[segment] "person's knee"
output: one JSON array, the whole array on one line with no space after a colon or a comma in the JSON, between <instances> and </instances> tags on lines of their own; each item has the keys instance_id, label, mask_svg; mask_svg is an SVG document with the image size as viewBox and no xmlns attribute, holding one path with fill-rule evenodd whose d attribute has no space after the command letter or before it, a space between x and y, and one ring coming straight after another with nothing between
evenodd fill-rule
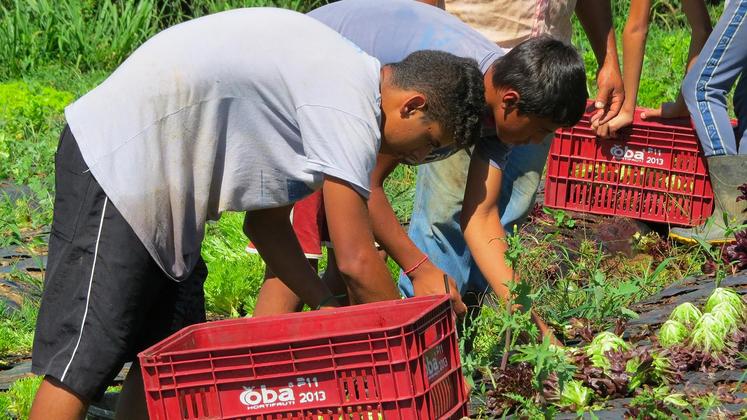
<instances>
[{"instance_id":1,"label":"person's knee","mask_svg":"<svg viewBox=\"0 0 747 420\"><path fill-rule=\"evenodd\" d=\"M687 106L689 110L695 110L697 102L697 89L700 72L697 72L694 66L687 74L683 80L681 87L681 92Z\"/></svg>"}]
</instances>

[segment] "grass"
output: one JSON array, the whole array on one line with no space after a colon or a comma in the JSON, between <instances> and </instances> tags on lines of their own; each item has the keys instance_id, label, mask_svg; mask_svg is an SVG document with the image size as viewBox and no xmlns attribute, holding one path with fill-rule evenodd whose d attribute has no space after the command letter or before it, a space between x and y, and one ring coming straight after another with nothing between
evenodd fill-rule
<instances>
[{"instance_id":1,"label":"grass","mask_svg":"<svg viewBox=\"0 0 747 420\"><path fill-rule=\"evenodd\" d=\"M89 0L0 0L0 62L7 64L0 67L0 173L0 180L28 187L28 193L18 198L0 194L0 247L15 245L42 252L45 242L38 235L51 224L54 189L53 158L64 119L62 112L65 105L96 85L139 44L160 29L191 17L239 6L277 5L303 11L323 3L315 0L195 0L188 2ZM598 328L609 327L617 317L634 317L630 305L677 279L698 273L706 255L700 247L670 247L658 258L627 259L604 254L589 240L582 243L578 253L562 252L561 237L520 232L512 244L518 256L515 263L522 276L523 297L532 299L542 316L559 330L572 318L590 318ZM217 222L208 224L202 254L210 272L205 285L207 311L220 317L237 317L251 314L265 270L262 260L243 251L247 241L242 231L243 213L227 213ZM683 20L666 13L672 3L659 0L649 38L639 97L639 105L653 107L674 98L684 71L688 33ZM501 304L488 305L476 321L475 351L462 355L466 370L474 372L495 363L506 350L504 339L508 330L533 331L524 314L508 313ZM39 303L29 298L16 313L0 316L0 358L29 353ZM399 219L406 222L413 208L416 167L399 166L384 185ZM39 379L18 380L8 393L0 393L0 412L24 419ZM595 94L595 59L576 21L573 36L588 66L590 95ZM627 2L615 1L616 27L622 29ZM644 248L659 243L655 236L640 238L637 245ZM39 281L17 272L14 279L35 284ZM400 269L389 260L393 278ZM518 334L514 334L514 346L522 342ZM719 13L719 7L710 7L714 17ZM557 223L573 223L565 217Z\"/></svg>"},{"instance_id":2,"label":"grass","mask_svg":"<svg viewBox=\"0 0 747 420\"><path fill-rule=\"evenodd\" d=\"M219 221L208 226L207 233L202 248L202 255L208 267L208 277L205 284L206 307L208 311L218 315L234 317L244 316L252 313L261 283L264 276L265 266L262 260L258 256L249 254L244 249L248 241L242 230L244 213L228 213L223 215Z\"/></svg>"},{"instance_id":3,"label":"grass","mask_svg":"<svg viewBox=\"0 0 747 420\"><path fill-rule=\"evenodd\" d=\"M41 382L42 377L29 377L18 380L14 383L8 391L4 393L0 393L0 414L2 418L17 419L28 419L33 398Z\"/></svg>"},{"instance_id":4,"label":"grass","mask_svg":"<svg viewBox=\"0 0 747 420\"><path fill-rule=\"evenodd\" d=\"M0 4L0 62L5 63L0 69L0 78L19 77L51 63L55 63L85 71L111 70L127 57L131 51L160 30L190 18L238 7L277 6L303 11L323 4L322 0L194 0L189 2L177 1L165 2L154 0L102 0L98 1L86 0L9 0Z\"/></svg>"},{"instance_id":5,"label":"grass","mask_svg":"<svg viewBox=\"0 0 747 420\"><path fill-rule=\"evenodd\" d=\"M32 346L34 330L38 311L38 302L27 299L21 306L20 310L16 311L12 311L0 304L0 313L6 314L0 317L0 360L22 356L29 354Z\"/></svg>"}]
</instances>

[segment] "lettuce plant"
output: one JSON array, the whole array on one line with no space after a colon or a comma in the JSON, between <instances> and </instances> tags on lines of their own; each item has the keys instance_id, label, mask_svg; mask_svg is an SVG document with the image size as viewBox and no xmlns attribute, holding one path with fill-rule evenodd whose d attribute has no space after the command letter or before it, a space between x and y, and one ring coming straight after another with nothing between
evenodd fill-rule
<instances>
[{"instance_id":1,"label":"lettuce plant","mask_svg":"<svg viewBox=\"0 0 747 420\"><path fill-rule=\"evenodd\" d=\"M665 322L660 329L658 336L659 343L664 347L670 347L676 345L683 345L689 334L689 331L685 325L675 320L670 319Z\"/></svg>"},{"instance_id":2,"label":"lettuce plant","mask_svg":"<svg viewBox=\"0 0 747 420\"><path fill-rule=\"evenodd\" d=\"M738 328L741 317L739 312L728 302L721 302L712 308L709 313L712 315L724 325L727 335L735 332Z\"/></svg>"},{"instance_id":3,"label":"lettuce plant","mask_svg":"<svg viewBox=\"0 0 747 420\"><path fill-rule=\"evenodd\" d=\"M674 309L670 315L670 320L676 321L687 327L691 328L695 326L695 325L702 315L700 310L690 302L686 302L679 305Z\"/></svg>"},{"instance_id":4,"label":"lettuce plant","mask_svg":"<svg viewBox=\"0 0 747 420\"><path fill-rule=\"evenodd\" d=\"M727 263L732 264L736 270L741 270L747 268L747 230L742 230L742 231L735 233L735 241L733 244L729 245L724 248L723 257Z\"/></svg>"},{"instance_id":5,"label":"lettuce plant","mask_svg":"<svg viewBox=\"0 0 747 420\"><path fill-rule=\"evenodd\" d=\"M740 317L744 317L745 309L745 305L739 294L738 294L731 289L725 288L716 288L708 299L705 306L705 312L709 312L717 305L723 302L727 302L733 306L736 311L740 314Z\"/></svg>"},{"instance_id":6,"label":"lettuce plant","mask_svg":"<svg viewBox=\"0 0 747 420\"><path fill-rule=\"evenodd\" d=\"M607 358L606 353L612 351L617 351L621 352L630 350L630 346L619 336L611 332L603 331L596 335L590 344L586 348L586 353L591 359L593 365L603 369L608 369L611 364Z\"/></svg>"},{"instance_id":7,"label":"lettuce plant","mask_svg":"<svg viewBox=\"0 0 747 420\"><path fill-rule=\"evenodd\" d=\"M582 381L572 380L565 384L561 393L558 405L562 407L570 407L571 409L578 410L582 409L588 406L592 399L593 391L589 388L583 385Z\"/></svg>"},{"instance_id":8,"label":"lettuce plant","mask_svg":"<svg viewBox=\"0 0 747 420\"><path fill-rule=\"evenodd\" d=\"M701 317L692 334L691 339L691 344L697 349L704 352L713 354L722 351L726 344L727 334L725 325L711 313L706 313Z\"/></svg>"}]
</instances>

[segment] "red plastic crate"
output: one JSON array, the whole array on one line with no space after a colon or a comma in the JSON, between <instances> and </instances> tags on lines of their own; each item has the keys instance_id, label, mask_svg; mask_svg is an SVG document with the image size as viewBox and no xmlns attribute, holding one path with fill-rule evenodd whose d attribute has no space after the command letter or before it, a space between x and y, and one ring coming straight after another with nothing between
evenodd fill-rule
<instances>
[{"instance_id":1,"label":"red plastic crate","mask_svg":"<svg viewBox=\"0 0 747 420\"><path fill-rule=\"evenodd\" d=\"M552 143L548 159L545 193L545 205L549 207L606 215L614 215L675 225L692 226L701 224L713 211L714 199L705 159L699 142L689 119L645 121L640 118L640 110L636 110L632 126L620 131L617 138L609 139L598 138L590 127L589 113L576 126L558 130Z\"/></svg>"},{"instance_id":2,"label":"red plastic crate","mask_svg":"<svg viewBox=\"0 0 747 420\"><path fill-rule=\"evenodd\" d=\"M458 419L467 414L467 398L455 330L455 322L448 295L422 297L327 310L260 318L247 318L213 322L187 327L139 354L150 419L312 419L316 420L441 419Z\"/></svg>"}]
</instances>

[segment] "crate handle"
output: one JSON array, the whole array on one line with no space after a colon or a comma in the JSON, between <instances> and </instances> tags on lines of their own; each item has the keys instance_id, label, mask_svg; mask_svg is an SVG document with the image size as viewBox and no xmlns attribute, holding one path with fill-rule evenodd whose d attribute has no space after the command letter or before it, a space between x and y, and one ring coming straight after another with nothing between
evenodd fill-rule
<instances>
[{"instance_id":1,"label":"crate handle","mask_svg":"<svg viewBox=\"0 0 747 420\"><path fill-rule=\"evenodd\" d=\"M424 348L428 348L437 342L441 340L444 336L444 329L440 327L441 323L438 319L436 322L434 322L429 326L421 333L421 337L423 337Z\"/></svg>"}]
</instances>

